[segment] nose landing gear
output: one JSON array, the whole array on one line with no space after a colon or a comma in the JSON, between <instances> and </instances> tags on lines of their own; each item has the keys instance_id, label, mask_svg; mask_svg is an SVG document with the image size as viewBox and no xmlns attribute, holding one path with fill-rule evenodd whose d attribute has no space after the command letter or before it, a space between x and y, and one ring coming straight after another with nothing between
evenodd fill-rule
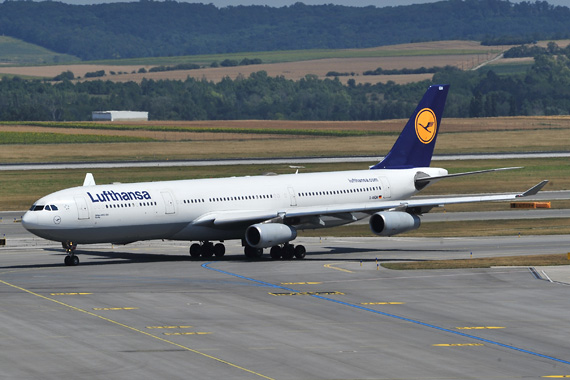
<instances>
[{"instance_id":1,"label":"nose landing gear","mask_svg":"<svg viewBox=\"0 0 570 380\"><path fill-rule=\"evenodd\" d=\"M67 266L75 266L79 265L79 258L75 255L75 251L77 246L78 245L70 241L69 241L61 243L63 247L66 251L67 255L64 260L64 264Z\"/></svg>"}]
</instances>

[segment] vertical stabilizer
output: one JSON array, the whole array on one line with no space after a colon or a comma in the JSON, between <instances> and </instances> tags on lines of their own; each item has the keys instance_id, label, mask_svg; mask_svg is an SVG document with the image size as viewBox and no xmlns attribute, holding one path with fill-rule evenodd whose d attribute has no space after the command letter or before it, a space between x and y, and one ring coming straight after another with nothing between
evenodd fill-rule
<instances>
[{"instance_id":1,"label":"vertical stabilizer","mask_svg":"<svg viewBox=\"0 0 570 380\"><path fill-rule=\"evenodd\" d=\"M396 169L418 167L429 167L434 149L447 95L449 89L449 85L433 85L429 87L392 148L386 157L379 163L371 167L371 169Z\"/></svg>"},{"instance_id":2,"label":"vertical stabilizer","mask_svg":"<svg viewBox=\"0 0 570 380\"><path fill-rule=\"evenodd\" d=\"M86 173L86 175L84 181L83 186L94 186L96 185L93 174L91 173Z\"/></svg>"}]
</instances>

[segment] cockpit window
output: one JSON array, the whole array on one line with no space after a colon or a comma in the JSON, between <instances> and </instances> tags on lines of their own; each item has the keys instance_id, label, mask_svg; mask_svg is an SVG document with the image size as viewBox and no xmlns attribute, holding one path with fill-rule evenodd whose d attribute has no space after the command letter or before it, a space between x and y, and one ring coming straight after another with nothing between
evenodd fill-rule
<instances>
[{"instance_id":1,"label":"cockpit window","mask_svg":"<svg viewBox=\"0 0 570 380\"><path fill-rule=\"evenodd\" d=\"M54 205L39 205L35 204L31 206L30 211L40 211L44 210L49 211L58 211L58 207Z\"/></svg>"}]
</instances>

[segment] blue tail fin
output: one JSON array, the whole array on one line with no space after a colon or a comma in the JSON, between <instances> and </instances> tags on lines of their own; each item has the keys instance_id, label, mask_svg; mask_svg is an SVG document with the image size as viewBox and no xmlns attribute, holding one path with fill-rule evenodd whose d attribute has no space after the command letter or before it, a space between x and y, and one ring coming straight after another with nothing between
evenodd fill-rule
<instances>
[{"instance_id":1,"label":"blue tail fin","mask_svg":"<svg viewBox=\"0 0 570 380\"><path fill-rule=\"evenodd\" d=\"M449 88L449 85L432 85L428 89L404 128L388 155L379 163L371 167L371 169L394 169L418 167L428 167L431 161L440 125L446 99Z\"/></svg>"}]
</instances>

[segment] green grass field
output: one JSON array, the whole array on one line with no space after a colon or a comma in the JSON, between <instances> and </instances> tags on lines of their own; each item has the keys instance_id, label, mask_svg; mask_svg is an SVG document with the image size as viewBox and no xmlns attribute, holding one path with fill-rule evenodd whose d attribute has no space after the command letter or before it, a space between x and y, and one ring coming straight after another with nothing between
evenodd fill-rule
<instances>
[{"instance_id":1,"label":"green grass field","mask_svg":"<svg viewBox=\"0 0 570 380\"><path fill-rule=\"evenodd\" d=\"M49 144L76 144L99 143L139 142L144 142L153 141L153 139L149 138L125 136L115 136L90 134L68 134L52 133L30 132L0 132L0 145L7 145L15 144L26 145Z\"/></svg>"},{"instance_id":2,"label":"green grass field","mask_svg":"<svg viewBox=\"0 0 570 380\"><path fill-rule=\"evenodd\" d=\"M79 59L70 55L56 53L42 47L9 37L4 36L0 36L0 63L12 65L17 65L58 64L78 62Z\"/></svg>"},{"instance_id":3,"label":"green grass field","mask_svg":"<svg viewBox=\"0 0 570 380\"><path fill-rule=\"evenodd\" d=\"M437 260L410 262L381 263L382 267L390 269L403 270L440 269L458 269L481 268L490 268L496 266L548 266L569 265L568 254L555 254L553 255L539 255L517 256L482 258L451 260Z\"/></svg>"},{"instance_id":4,"label":"green grass field","mask_svg":"<svg viewBox=\"0 0 570 380\"><path fill-rule=\"evenodd\" d=\"M136 65L150 66L169 65L174 65L184 63L193 63L201 65L208 65L214 62L220 62L227 59L240 61L245 58L254 59L261 59L263 63L278 63L303 61L333 58L358 58L381 57L399 57L445 55L491 54L500 53L499 47L489 47L485 50L468 48L444 49L427 49L423 48L413 49L387 49L383 50L363 49L321 49L299 50L279 51L257 52L247 52L220 54L199 55L168 57L157 57L111 60L102 60L87 62L93 64Z\"/></svg>"},{"instance_id":5,"label":"green grass field","mask_svg":"<svg viewBox=\"0 0 570 380\"><path fill-rule=\"evenodd\" d=\"M432 47L420 44L415 48L406 47L402 49L399 44L395 48L371 49L320 49L231 53L223 54L193 55L169 57L155 57L109 60L85 61L83 63L102 65L133 65L150 66L173 65L184 63L192 63L207 66L214 62L220 62L227 59L240 61L245 58L254 59L261 59L263 63L280 63L335 58L400 57L446 55L497 54L501 51L499 47L476 48L459 40L455 47L448 45L437 47ZM78 58L68 55L55 53L41 47L12 38L1 36L0 41L0 62L16 65L43 64L62 64L79 62Z\"/></svg>"},{"instance_id":6,"label":"green grass field","mask_svg":"<svg viewBox=\"0 0 570 380\"><path fill-rule=\"evenodd\" d=\"M175 132L210 133L224 134L225 133L249 135L267 135L310 136L345 137L356 136L398 136L397 132L389 132L370 130L349 130L317 129L273 129L222 127L188 127L172 125L148 124L130 124L108 123L86 122L16 122L0 121L0 125L7 125L12 126L16 125L31 126L42 128L79 129L122 131Z\"/></svg>"}]
</instances>

